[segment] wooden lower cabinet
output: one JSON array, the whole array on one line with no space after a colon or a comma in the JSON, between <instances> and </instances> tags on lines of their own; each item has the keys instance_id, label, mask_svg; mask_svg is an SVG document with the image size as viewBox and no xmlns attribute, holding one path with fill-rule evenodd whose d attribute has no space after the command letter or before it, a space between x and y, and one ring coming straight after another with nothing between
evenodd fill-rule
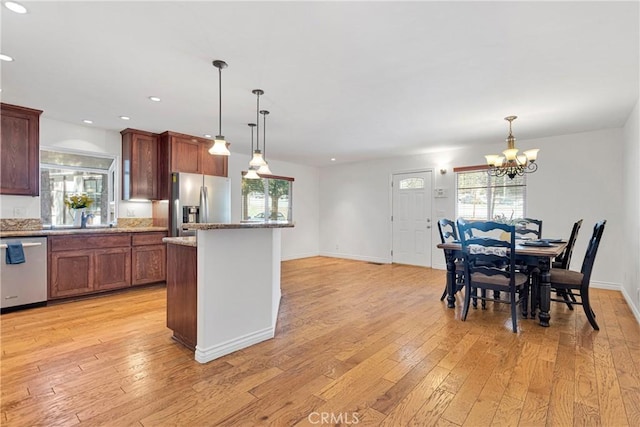
<instances>
[{"instance_id":1,"label":"wooden lower cabinet","mask_svg":"<svg viewBox=\"0 0 640 427\"><path fill-rule=\"evenodd\" d=\"M90 293L94 291L94 263L95 257L91 251L63 251L50 254L50 262L49 299L57 298L61 298Z\"/></svg>"},{"instance_id":2,"label":"wooden lower cabinet","mask_svg":"<svg viewBox=\"0 0 640 427\"><path fill-rule=\"evenodd\" d=\"M167 235L166 231L146 233L82 234L58 236L49 236L48 246L49 252L49 276L48 299L58 299L97 293L110 290L126 288L131 286L165 281L165 261L166 248L161 239Z\"/></svg>"},{"instance_id":3,"label":"wooden lower cabinet","mask_svg":"<svg viewBox=\"0 0 640 427\"><path fill-rule=\"evenodd\" d=\"M137 233L132 235L132 285L139 285L165 281L166 277L166 244L161 240L168 235L166 232L146 232L144 233Z\"/></svg>"},{"instance_id":4,"label":"wooden lower cabinet","mask_svg":"<svg viewBox=\"0 0 640 427\"><path fill-rule=\"evenodd\" d=\"M95 263L94 289L97 291L117 289L130 286L131 282L131 248L112 248L110 249L94 250Z\"/></svg>"},{"instance_id":5,"label":"wooden lower cabinet","mask_svg":"<svg viewBox=\"0 0 640 427\"><path fill-rule=\"evenodd\" d=\"M173 330L173 338L187 347L194 350L197 343L197 251L195 247L172 244L167 244L167 327Z\"/></svg>"}]
</instances>

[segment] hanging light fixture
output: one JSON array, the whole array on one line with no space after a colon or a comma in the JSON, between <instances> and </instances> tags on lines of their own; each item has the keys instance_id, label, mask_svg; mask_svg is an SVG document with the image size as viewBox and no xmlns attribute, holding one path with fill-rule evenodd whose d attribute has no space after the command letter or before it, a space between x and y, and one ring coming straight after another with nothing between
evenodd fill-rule
<instances>
[{"instance_id":1,"label":"hanging light fixture","mask_svg":"<svg viewBox=\"0 0 640 427\"><path fill-rule=\"evenodd\" d=\"M509 134L506 140L508 146L506 150L502 152L503 156L499 155L486 155L485 157L489 167L488 170L489 175L499 177L507 175L511 180L517 175L522 176L526 173L532 173L536 171L539 166L535 163L539 149L532 149L525 151L521 154L518 154L518 149L514 147L516 139L512 134L512 123L518 116L509 116L504 118L509 122Z\"/></svg>"},{"instance_id":2,"label":"hanging light fixture","mask_svg":"<svg viewBox=\"0 0 640 427\"><path fill-rule=\"evenodd\" d=\"M250 166L247 173L244 176L245 179L260 179L260 177L257 173L255 167L251 166ZM253 154L254 151L253 146L253 130L256 125L255 123L249 123L248 125L251 129L251 152L249 153Z\"/></svg>"},{"instance_id":3,"label":"hanging light fixture","mask_svg":"<svg viewBox=\"0 0 640 427\"><path fill-rule=\"evenodd\" d=\"M270 112L266 110L260 110L259 113L263 115L263 151L264 151L263 155L264 165L260 166L257 172L258 174L262 175L264 174L271 175L272 173L269 168L268 164L266 160L266 117Z\"/></svg>"},{"instance_id":4,"label":"hanging light fixture","mask_svg":"<svg viewBox=\"0 0 640 427\"><path fill-rule=\"evenodd\" d=\"M260 89L255 89L251 92L257 96L256 120L257 126L256 148L253 152L253 156L249 163L250 167L256 168L256 169L266 164L263 158L262 152L261 152L259 144L259 101L260 95L264 95L264 91Z\"/></svg>"},{"instance_id":5,"label":"hanging light fixture","mask_svg":"<svg viewBox=\"0 0 640 427\"><path fill-rule=\"evenodd\" d=\"M209 148L209 153L213 155L220 155L229 156L230 152L227 147L227 143L222 134L222 94L221 73L222 69L227 67L229 65L227 63L221 60L214 60L212 64L219 70L219 131L217 136L215 136L214 143L210 149Z\"/></svg>"}]
</instances>

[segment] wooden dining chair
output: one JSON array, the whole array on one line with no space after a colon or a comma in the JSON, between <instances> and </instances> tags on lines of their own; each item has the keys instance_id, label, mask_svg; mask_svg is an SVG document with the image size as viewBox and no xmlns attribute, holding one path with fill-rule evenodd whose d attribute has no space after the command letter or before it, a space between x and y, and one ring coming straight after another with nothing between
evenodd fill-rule
<instances>
[{"instance_id":1,"label":"wooden dining chair","mask_svg":"<svg viewBox=\"0 0 640 427\"><path fill-rule=\"evenodd\" d=\"M588 320L591 325L595 330L600 330L595 318L596 317L590 305L589 290L590 279L596 255L602 236L606 222L606 219L595 224L592 236L590 238L580 272L559 268L551 268L550 280L551 290L562 295L563 293L571 296L573 300L570 304L575 304L582 305ZM567 303L566 299L551 298L551 301ZM575 300L579 296L579 301Z\"/></svg>"},{"instance_id":2,"label":"wooden dining chair","mask_svg":"<svg viewBox=\"0 0 640 427\"><path fill-rule=\"evenodd\" d=\"M552 262L552 268L569 269L574 247L577 240L577 237L583 221L582 219L581 219L574 223L571 234L564 251ZM572 302L576 302L576 297L563 291L559 291L555 293L558 297L562 297L570 310L573 310Z\"/></svg>"},{"instance_id":3,"label":"wooden dining chair","mask_svg":"<svg viewBox=\"0 0 640 427\"><path fill-rule=\"evenodd\" d=\"M552 267L555 268L569 269L571 259L573 251L583 219L581 219L574 223L570 236L564 251L552 262Z\"/></svg>"},{"instance_id":4,"label":"wooden dining chair","mask_svg":"<svg viewBox=\"0 0 640 427\"><path fill-rule=\"evenodd\" d=\"M525 218L517 222L516 229L515 228L516 238L531 238L540 239L542 236L542 220L535 219L529 218Z\"/></svg>"},{"instance_id":5,"label":"wooden dining chair","mask_svg":"<svg viewBox=\"0 0 640 427\"><path fill-rule=\"evenodd\" d=\"M526 306L528 295L526 291L529 278L526 274L521 273L516 270L515 255L515 245L516 235L514 226L496 222L486 221L468 222L462 219L458 219L458 229L461 240L465 270L464 274L465 292L465 297L462 315L462 320L466 320L472 295L472 289L481 289L480 298L484 309L486 300L510 304L511 308L512 326L513 333L517 332L517 305L521 303ZM487 290L508 293L509 299L497 299L493 297L487 297ZM498 237L490 237L508 232L508 240ZM482 235L484 237L473 237Z\"/></svg>"},{"instance_id":6,"label":"wooden dining chair","mask_svg":"<svg viewBox=\"0 0 640 427\"><path fill-rule=\"evenodd\" d=\"M459 240L455 222L449 219L443 218L438 221L438 228L441 239L441 243L447 243ZM455 292L457 292L464 287L463 279L464 265L462 260L455 260ZM447 295L447 287L445 283L445 288L440 299L442 302ZM446 255L445 253L445 262L447 262Z\"/></svg>"}]
</instances>

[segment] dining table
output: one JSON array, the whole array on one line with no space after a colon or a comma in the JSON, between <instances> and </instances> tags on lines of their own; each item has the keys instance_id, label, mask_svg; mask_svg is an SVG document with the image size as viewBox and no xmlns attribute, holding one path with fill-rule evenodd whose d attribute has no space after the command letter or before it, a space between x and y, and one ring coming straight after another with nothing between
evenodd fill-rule
<instances>
[{"instance_id":1,"label":"dining table","mask_svg":"<svg viewBox=\"0 0 640 427\"><path fill-rule=\"evenodd\" d=\"M515 255L516 263L520 265L526 265L529 271L535 271L531 289L532 293L530 300L531 304L529 314L531 318L535 318L537 309L539 309L539 324L544 327L549 327L550 315L551 290L550 281L550 272L552 260L563 252L567 244L567 241L553 241L544 246L536 246L526 241L516 241ZM455 309L456 275L456 260L464 259L461 243L454 241L438 244L437 247L444 250L447 270L447 306ZM527 316L526 307L522 315Z\"/></svg>"}]
</instances>

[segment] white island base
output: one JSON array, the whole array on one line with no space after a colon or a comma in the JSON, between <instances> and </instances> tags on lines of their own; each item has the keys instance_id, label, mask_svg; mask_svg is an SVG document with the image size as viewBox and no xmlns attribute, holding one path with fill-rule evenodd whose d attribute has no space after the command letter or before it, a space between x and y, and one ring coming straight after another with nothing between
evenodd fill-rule
<instances>
[{"instance_id":1,"label":"white island base","mask_svg":"<svg viewBox=\"0 0 640 427\"><path fill-rule=\"evenodd\" d=\"M267 227L263 228L253 227L223 228L202 229L198 227L197 232L197 340L195 350L195 360L204 363L274 337L281 295L280 282L281 248L281 227Z\"/></svg>"}]
</instances>

